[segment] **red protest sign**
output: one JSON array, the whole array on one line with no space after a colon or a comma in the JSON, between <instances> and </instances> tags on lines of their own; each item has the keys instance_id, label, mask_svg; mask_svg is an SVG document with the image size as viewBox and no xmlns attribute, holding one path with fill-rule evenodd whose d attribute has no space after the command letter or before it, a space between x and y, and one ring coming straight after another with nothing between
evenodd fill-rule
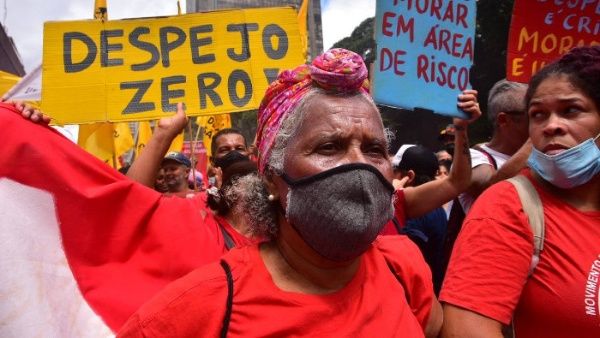
<instances>
[{"instance_id":1,"label":"red protest sign","mask_svg":"<svg viewBox=\"0 0 600 338\"><path fill-rule=\"evenodd\" d=\"M600 45L600 0L515 0L510 30L507 57L507 78L510 80L525 83L529 81L530 77L545 65L551 62L574 47L579 46Z\"/></svg>"}]
</instances>

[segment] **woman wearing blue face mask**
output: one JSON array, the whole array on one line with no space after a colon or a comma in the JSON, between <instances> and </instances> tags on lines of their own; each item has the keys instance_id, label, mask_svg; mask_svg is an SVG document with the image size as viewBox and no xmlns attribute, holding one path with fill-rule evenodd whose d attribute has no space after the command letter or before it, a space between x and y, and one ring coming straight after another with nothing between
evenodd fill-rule
<instances>
[{"instance_id":1,"label":"woman wearing blue face mask","mask_svg":"<svg viewBox=\"0 0 600 338\"><path fill-rule=\"evenodd\" d=\"M600 78L600 46L576 48L532 77L526 97L529 119L529 133L534 148L528 161L530 169L523 173L533 184L542 202L545 227L544 245L536 265L532 265L533 235L514 188L510 183L502 182L487 190L478 200L465 222L454 251L440 299L445 303L443 337L501 337L502 326L513 321L516 337L600 337Z\"/></svg>"}]
</instances>

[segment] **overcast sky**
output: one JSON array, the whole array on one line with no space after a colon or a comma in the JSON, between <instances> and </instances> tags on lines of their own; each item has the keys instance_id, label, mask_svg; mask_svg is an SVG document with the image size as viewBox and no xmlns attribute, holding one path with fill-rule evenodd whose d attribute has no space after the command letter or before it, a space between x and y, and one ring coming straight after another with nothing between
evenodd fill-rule
<instances>
[{"instance_id":1,"label":"overcast sky","mask_svg":"<svg viewBox=\"0 0 600 338\"><path fill-rule=\"evenodd\" d=\"M44 21L76 20L92 18L93 14L94 0L0 0L0 21L14 41L27 71L31 70L41 62L42 55L43 25ZM322 0L322 11L324 47L329 48L333 44L344 37L349 36L354 28L365 19L375 14L375 0ZM177 0L108 0L108 9L109 19L116 19L137 17L173 15L177 14ZM182 3L182 7L185 11L185 0Z\"/></svg>"}]
</instances>

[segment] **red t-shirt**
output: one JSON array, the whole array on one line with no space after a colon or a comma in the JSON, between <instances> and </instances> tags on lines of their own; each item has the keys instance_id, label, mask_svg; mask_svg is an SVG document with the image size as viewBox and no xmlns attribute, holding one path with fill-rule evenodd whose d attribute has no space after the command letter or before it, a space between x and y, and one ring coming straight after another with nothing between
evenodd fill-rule
<instances>
[{"instance_id":1,"label":"red t-shirt","mask_svg":"<svg viewBox=\"0 0 600 338\"><path fill-rule=\"evenodd\" d=\"M406 221L405 200L404 189L400 189L395 191L394 198L394 216L398 223L398 226L391 220L384 226L379 235L398 235L399 233L398 229L404 227Z\"/></svg>"},{"instance_id":2,"label":"red t-shirt","mask_svg":"<svg viewBox=\"0 0 600 338\"><path fill-rule=\"evenodd\" d=\"M455 246L440 298L444 302L476 312L505 324L509 323L513 315L517 337L600 337L599 277L600 273L600 211L582 212L563 202L544 190L534 182L544 207L545 229L544 248L532 276L528 277L533 251L533 235L513 185L507 182L502 182L488 189L477 199L464 224Z\"/></svg>"},{"instance_id":3,"label":"red t-shirt","mask_svg":"<svg viewBox=\"0 0 600 338\"><path fill-rule=\"evenodd\" d=\"M214 213L207 205L207 199L208 197L206 191L188 197L194 201L194 202L202 213L209 215L206 224L210 230L214 232L217 238L217 245L227 251L224 237L222 231L223 230L227 233L234 243L235 247L240 247L261 242L261 239L252 239L245 236L240 233L224 218Z\"/></svg>"},{"instance_id":4,"label":"red t-shirt","mask_svg":"<svg viewBox=\"0 0 600 338\"><path fill-rule=\"evenodd\" d=\"M222 230L226 232L233 241L235 247L241 247L246 245L259 243L262 240L248 238L240 233L224 218L214 213L207 205L207 195L205 191L194 195L188 198L195 204L200 212L207 215L205 220L205 224L198 224L198 226L204 226L216 235L215 247L222 250L222 252L226 252L227 250L225 241Z\"/></svg>"},{"instance_id":5,"label":"red t-shirt","mask_svg":"<svg viewBox=\"0 0 600 338\"><path fill-rule=\"evenodd\" d=\"M340 291L326 295L312 295L283 291L275 285L259 254L258 246L255 245L233 250L223 257L231 267L234 283L233 304L228 337L255 337L264 336L281 337L300 336L333 337L389 336L422 337L432 305L433 295L430 272L417 248L408 238L400 236L378 237L362 258L360 266L354 278ZM220 333L226 308L227 288L224 270L219 264L213 264L198 269L172 284L150 302L142 307L125 325L119 333L119 337L216 337ZM402 282L397 281L385 260L391 263Z\"/></svg>"},{"instance_id":6,"label":"red t-shirt","mask_svg":"<svg viewBox=\"0 0 600 338\"><path fill-rule=\"evenodd\" d=\"M219 225L229 236L232 240L236 247L242 247L247 245L259 243L261 241L258 239L252 239L245 236L240 233L224 218L217 215L213 215L214 219Z\"/></svg>"}]
</instances>

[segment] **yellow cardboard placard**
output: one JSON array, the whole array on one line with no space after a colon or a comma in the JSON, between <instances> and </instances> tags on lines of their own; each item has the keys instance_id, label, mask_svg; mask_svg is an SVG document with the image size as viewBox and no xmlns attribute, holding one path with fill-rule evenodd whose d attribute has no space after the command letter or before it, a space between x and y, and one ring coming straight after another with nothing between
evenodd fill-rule
<instances>
[{"instance_id":1,"label":"yellow cardboard placard","mask_svg":"<svg viewBox=\"0 0 600 338\"><path fill-rule=\"evenodd\" d=\"M228 114L219 114L221 115L208 116L204 116L197 118L196 123L204 129L204 133L202 141L206 149L207 156L210 157L212 156L212 139L219 131L227 128L231 128L232 124L231 120L231 116Z\"/></svg>"},{"instance_id":2,"label":"yellow cardboard placard","mask_svg":"<svg viewBox=\"0 0 600 338\"><path fill-rule=\"evenodd\" d=\"M258 108L267 86L281 70L292 68L305 62L296 12L292 7L239 9L167 17L108 21L90 20L63 22L47 22L44 26L44 45L42 87L42 109L58 123L90 123L102 121L135 121L155 119L169 115L176 110L176 103L183 101L190 116L236 112Z\"/></svg>"},{"instance_id":3,"label":"yellow cardboard placard","mask_svg":"<svg viewBox=\"0 0 600 338\"><path fill-rule=\"evenodd\" d=\"M19 76L6 72L0 70L0 97L1 97L17 84L21 79Z\"/></svg>"}]
</instances>

